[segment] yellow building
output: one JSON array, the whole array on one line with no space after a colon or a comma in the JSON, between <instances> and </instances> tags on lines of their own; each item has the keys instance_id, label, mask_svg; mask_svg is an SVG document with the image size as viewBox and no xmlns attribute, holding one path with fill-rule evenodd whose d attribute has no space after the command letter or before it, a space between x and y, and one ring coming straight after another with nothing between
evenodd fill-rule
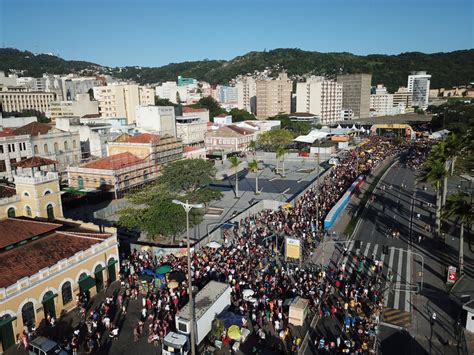
<instances>
[{"instance_id":1,"label":"yellow building","mask_svg":"<svg viewBox=\"0 0 474 355\"><path fill-rule=\"evenodd\" d=\"M15 164L16 169L13 176L15 186L4 185L0 185L0 219L8 217L24 216L29 217L37 217L53 219L57 217L63 217L58 174L55 170L55 162L46 158L36 157L31 157Z\"/></svg>"},{"instance_id":2,"label":"yellow building","mask_svg":"<svg viewBox=\"0 0 474 355\"><path fill-rule=\"evenodd\" d=\"M88 293L91 297L104 289L118 278L118 252L116 230L108 227L103 232L98 226L70 220L35 220L23 217L0 220L0 269L2 273L0 280L0 353L13 346L18 335L22 334L25 326L39 325L43 319L49 315L58 318L63 314L76 306L75 296L81 293Z\"/></svg>"}]
</instances>

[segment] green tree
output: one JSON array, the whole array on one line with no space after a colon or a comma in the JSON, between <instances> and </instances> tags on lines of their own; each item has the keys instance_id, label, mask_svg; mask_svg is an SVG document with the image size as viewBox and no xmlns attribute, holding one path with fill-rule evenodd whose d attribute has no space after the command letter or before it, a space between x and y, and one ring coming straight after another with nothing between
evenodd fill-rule
<instances>
[{"instance_id":1,"label":"green tree","mask_svg":"<svg viewBox=\"0 0 474 355\"><path fill-rule=\"evenodd\" d=\"M19 112L18 111L8 112L4 112L3 115L5 117L30 117L34 116L37 117L37 121L40 123L49 123L51 122L50 118L46 117L45 113L32 109L27 109Z\"/></svg>"},{"instance_id":2,"label":"green tree","mask_svg":"<svg viewBox=\"0 0 474 355\"><path fill-rule=\"evenodd\" d=\"M253 140L249 143L248 148L254 155L256 155L257 143L255 140Z\"/></svg>"},{"instance_id":3,"label":"green tree","mask_svg":"<svg viewBox=\"0 0 474 355\"><path fill-rule=\"evenodd\" d=\"M152 240L159 240L163 238L167 240L171 239L175 244L175 238L186 230L186 215L184 210L181 206L177 205L172 202L173 197L161 184L154 184L136 193L127 195L127 199L135 206L119 210L119 217L118 224L123 227L135 229L136 228L145 233L148 238ZM197 210L193 209L190 213L190 224L194 225L202 222L202 214Z\"/></svg>"},{"instance_id":4,"label":"green tree","mask_svg":"<svg viewBox=\"0 0 474 355\"><path fill-rule=\"evenodd\" d=\"M195 104L191 105L191 107L196 108L204 108L210 111L209 112L209 113L211 121L213 122L214 117L226 112L227 111L223 109L215 99L210 96L207 96L202 98Z\"/></svg>"},{"instance_id":5,"label":"green tree","mask_svg":"<svg viewBox=\"0 0 474 355\"><path fill-rule=\"evenodd\" d=\"M253 173L255 173L255 182L256 180L255 193L256 195L260 193L259 191L258 184L258 170L259 168L258 163L255 159L248 163L248 170Z\"/></svg>"},{"instance_id":6,"label":"green tree","mask_svg":"<svg viewBox=\"0 0 474 355\"><path fill-rule=\"evenodd\" d=\"M443 209L443 218L447 219L453 217L458 217L460 225L459 246L459 271L462 275L464 271L464 226L469 225L473 222L474 218L474 210L470 201L470 196L465 193L459 193L451 196L447 200L447 202Z\"/></svg>"},{"instance_id":7,"label":"green tree","mask_svg":"<svg viewBox=\"0 0 474 355\"><path fill-rule=\"evenodd\" d=\"M275 152L279 148L284 148L293 140L293 136L288 130L284 129L278 129L276 130L272 130L262 133L257 140L257 144L270 146L271 151Z\"/></svg>"},{"instance_id":8,"label":"green tree","mask_svg":"<svg viewBox=\"0 0 474 355\"><path fill-rule=\"evenodd\" d=\"M418 182L426 182L431 184L435 188L436 192L436 235L439 237L441 234L441 190L442 182L446 173L444 162L437 160L433 158L429 158L424 163L420 172L417 177Z\"/></svg>"},{"instance_id":9,"label":"green tree","mask_svg":"<svg viewBox=\"0 0 474 355\"><path fill-rule=\"evenodd\" d=\"M235 197L237 198L239 197L238 180L238 167L241 162L236 156L232 156L228 158L229 163L230 161L231 166L234 170L235 174L235 184L236 188L235 193Z\"/></svg>"},{"instance_id":10,"label":"green tree","mask_svg":"<svg viewBox=\"0 0 474 355\"><path fill-rule=\"evenodd\" d=\"M172 103L169 99L163 98L161 98L157 96L155 96L154 103L155 101L155 106L171 106L175 107L179 105Z\"/></svg>"},{"instance_id":11,"label":"green tree","mask_svg":"<svg viewBox=\"0 0 474 355\"><path fill-rule=\"evenodd\" d=\"M252 120L256 120L255 116L247 111L235 108L233 108L229 113L232 117L232 122L238 122Z\"/></svg>"}]
</instances>

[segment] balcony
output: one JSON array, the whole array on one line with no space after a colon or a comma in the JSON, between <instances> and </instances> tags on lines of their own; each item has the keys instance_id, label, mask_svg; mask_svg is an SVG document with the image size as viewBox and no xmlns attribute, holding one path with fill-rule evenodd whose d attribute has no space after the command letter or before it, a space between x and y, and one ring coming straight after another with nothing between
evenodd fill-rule
<instances>
[{"instance_id":1,"label":"balcony","mask_svg":"<svg viewBox=\"0 0 474 355\"><path fill-rule=\"evenodd\" d=\"M58 173L54 172L50 172L38 171L34 173L34 176L28 175L27 174L15 175L14 178L15 183L20 184L37 184L50 182L56 180L58 180Z\"/></svg>"}]
</instances>

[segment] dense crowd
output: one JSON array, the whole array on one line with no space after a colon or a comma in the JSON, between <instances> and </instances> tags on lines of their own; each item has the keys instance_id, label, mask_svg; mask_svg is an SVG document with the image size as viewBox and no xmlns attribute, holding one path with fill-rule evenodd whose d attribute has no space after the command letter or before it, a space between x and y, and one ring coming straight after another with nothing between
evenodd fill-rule
<instances>
[{"instance_id":1,"label":"dense crowd","mask_svg":"<svg viewBox=\"0 0 474 355\"><path fill-rule=\"evenodd\" d=\"M318 339L315 346L323 352L365 353L372 348L383 300L381 289L383 283L382 266L372 259L362 260L352 257L350 261L360 266L350 273L347 265L341 265L326 269L303 267L287 263L279 257L283 242L283 236L292 236L304 241L304 249L312 250L318 245L324 217L356 178L362 174L368 175L383 159L399 153L406 145L394 145L380 137L371 137L363 144L341 156L339 164L330 170L319 187L319 192L312 188L300 198L292 209L266 210L244 219L226 238L226 243L216 250L206 247L194 252L192 259L193 284L201 288L211 280L230 283L232 290L232 303L231 310L246 319L243 325L256 333L261 343L266 343L267 336L280 340L273 346L287 353L297 352L302 340L293 334L289 325L287 300L299 296L308 300L310 311L323 317L338 317L344 326L344 334L333 339ZM102 337L107 331L112 340L118 337L118 324L113 324L113 319L122 319L126 316L129 299L142 300L142 309L133 331L134 342L145 335L149 343L158 346L169 331L175 329L175 314L187 301L187 258L173 255L157 257L148 252L135 252L121 259L121 290L115 297L108 299L88 314L81 306L86 327L77 329L70 345L72 350L76 351L79 343L85 342L88 350L93 353L99 346ZM161 287L161 281L155 279L144 281L143 270L153 269L165 264L170 266L171 272L182 276L175 288ZM250 299L243 296L242 290L252 290L254 295ZM224 343L228 340L223 333L222 338Z\"/></svg>"}]
</instances>

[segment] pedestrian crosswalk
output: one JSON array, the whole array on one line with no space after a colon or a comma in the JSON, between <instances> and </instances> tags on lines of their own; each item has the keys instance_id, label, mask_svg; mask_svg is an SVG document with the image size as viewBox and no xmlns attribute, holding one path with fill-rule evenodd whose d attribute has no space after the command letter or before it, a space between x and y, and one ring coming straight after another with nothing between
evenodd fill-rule
<instances>
[{"instance_id":1,"label":"pedestrian crosswalk","mask_svg":"<svg viewBox=\"0 0 474 355\"><path fill-rule=\"evenodd\" d=\"M411 318L410 314L411 308L411 288L412 282L411 275L412 269L411 264L412 262L410 254L405 250L390 247L387 255L383 253L383 246L377 243L364 242L356 243L352 241L348 243L347 252L342 259L341 266L344 265L345 270L351 273L360 267L358 260L353 256L369 258L373 257L384 264L383 273L386 277L389 273L393 274L392 282L388 282L384 290L385 321L404 327L411 322ZM368 263L364 264L364 272L371 272Z\"/></svg>"}]
</instances>

